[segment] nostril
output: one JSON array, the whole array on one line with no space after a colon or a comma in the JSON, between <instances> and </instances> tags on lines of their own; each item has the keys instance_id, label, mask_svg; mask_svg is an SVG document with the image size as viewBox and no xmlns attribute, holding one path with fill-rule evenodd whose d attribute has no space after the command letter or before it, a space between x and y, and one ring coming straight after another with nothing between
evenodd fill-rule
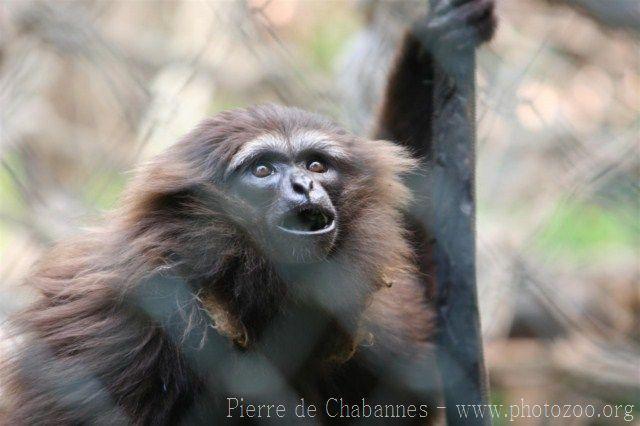
<instances>
[{"instance_id":1,"label":"nostril","mask_svg":"<svg viewBox=\"0 0 640 426\"><path fill-rule=\"evenodd\" d=\"M292 185L293 190L297 193L302 194L303 194L306 192L304 187L301 183L297 182L293 182Z\"/></svg>"},{"instance_id":2,"label":"nostril","mask_svg":"<svg viewBox=\"0 0 640 426\"><path fill-rule=\"evenodd\" d=\"M296 179L291 182L294 192L307 195L313 188L313 181L310 179Z\"/></svg>"}]
</instances>

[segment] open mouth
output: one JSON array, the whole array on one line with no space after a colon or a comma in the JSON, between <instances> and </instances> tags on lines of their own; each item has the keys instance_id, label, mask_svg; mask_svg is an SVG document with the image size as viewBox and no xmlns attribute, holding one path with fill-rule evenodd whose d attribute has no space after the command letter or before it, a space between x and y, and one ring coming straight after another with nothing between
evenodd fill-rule
<instances>
[{"instance_id":1,"label":"open mouth","mask_svg":"<svg viewBox=\"0 0 640 426\"><path fill-rule=\"evenodd\" d=\"M290 233L301 234L321 234L333 230L335 223L334 224L335 215L326 209L318 206L305 206L287 213L278 227L282 230Z\"/></svg>"}]
</instances>

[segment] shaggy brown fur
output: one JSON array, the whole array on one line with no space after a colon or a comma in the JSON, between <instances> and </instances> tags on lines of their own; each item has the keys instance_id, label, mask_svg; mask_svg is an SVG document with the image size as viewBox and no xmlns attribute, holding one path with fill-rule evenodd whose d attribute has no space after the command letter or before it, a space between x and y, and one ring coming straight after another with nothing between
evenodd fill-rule
<instances>
[{"instance_id":1,"label":"shaggy brown fur","mask_svg":"<svg viewBox=\"0 0 640 426\"><path fill-rule=\"evenodd\" d=\"M182 420L198 406L207 406L203 398L219 398L228 394L226 390L215 396L189 351L196 353L211 342L206 330L208 323L237 344L235 354L262 353L278 368L281 339L268 337L290 329L292 324L304 324L299 332L316 334L320 342L285 341L290 351L302 353L305 367L290 375L293 388L310 398L320 399L338 384L339 368L357 352L361 365L398 360L417 362L429 338L430 313L413 265L412 256L401 225L401 210L411 198L400 176L415 165L403 149L388 142L366 140L353 136L321 117L295 109L269 105L224 112L202 123L196 130L140 170L106 227L55 248L42 260L28 281L42 293L42 298L13 321L22 340L19 349L4 370L12 403L10 424L41 424L109 423L164 424ZM228 195L222 171L235 152L245 143L268 131L289 137L301 129L323 131L341 144L353 160L345 173L342 190L331 197L339 213L339 236L334 249L325 261L286 268L258 249L251 236L259 223L240 223L228 214L242 202ZM169 299L157 294L165 281L177 276L176 293L185 285L186 298L169 292ZM168 304L168 318L154 311L154 301ZM197 349L184 348L195 336ZM203 421L211 414L198 414Z\"/></svg>"},{"instance_id":2,"label":"shaggy brown fur","mask_svg":"<svg viewBox=\"0 0 640 426\"><path fill-rule=\"evenodd\" d=\"M126 191L120 207L102 228L59 246L42 259L27 282L41 292L41 299L11 321L19 346L0 371L11 404L6 424L211 424L215 421L243 421L237 417L227 418L225 397L244 397L253 402L289 403L289 417L300 395L318 404L320 412L327 397L342 398L347 403L417 404L428 403L438 388L438 378L431 356L431 287L425 277L434 271L424 227L402 217L410 195L400 176L416 165L403 148L388 142L365 140L351 135L326 119L295 109L269 105L221 113L206 121L176 145L141 169ZM337 240L325 260L293 266L284 265L260 247L262 225L259 214L241 215L252 208L230 194L224 171L235 153L248 142L267 133L291 139L301 131L321 131L348 153L349 161L341 171L341 188L329 194L339 218ZM432 109L432 76L438 53L472 47L490 38L495 27L492 0L438 1L433 18L420 20L405 38L389 82L375 135L401 143L427 158L430 150Z\"/></svg>"}]
</instances>

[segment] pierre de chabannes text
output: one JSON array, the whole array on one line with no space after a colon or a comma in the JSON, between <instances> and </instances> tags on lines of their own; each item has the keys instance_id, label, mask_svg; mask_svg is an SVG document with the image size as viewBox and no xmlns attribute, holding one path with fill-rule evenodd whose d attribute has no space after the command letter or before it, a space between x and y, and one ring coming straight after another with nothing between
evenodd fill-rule
<instances>
[{"instance_id":1,"label":"pierre de chabannes text","mask_svg":"<svg viewBox=\"0 0 640 426\"><path fill-rule=\"evenodd\" d=\"M341 398L328 398L322 406L307 402L303 397L293 407L283 404L256 404L247 402L243 397L227 397L227 417L246 418L283 418L289 416L294 416L300 418L311 418L319 416L325 416L335 418L423 418L428 416L427 404L416 405L412 404L369 404L364 397L357 403L347 403Z\"/></svg>"}]
</instances>

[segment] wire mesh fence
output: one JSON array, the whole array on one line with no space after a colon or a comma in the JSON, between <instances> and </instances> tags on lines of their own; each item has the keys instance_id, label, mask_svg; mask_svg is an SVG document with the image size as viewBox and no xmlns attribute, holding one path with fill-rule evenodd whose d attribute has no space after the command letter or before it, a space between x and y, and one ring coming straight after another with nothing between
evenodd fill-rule
<instances>
[{"instance_id":1,"label":"wire mesh fence","mask_svg":"<svg viewBox=\"0 0 640 426\"><path fill-rule=\"evenodd\" d=\"M0 3L0 231L0 316L13 312L33 298L28 287L20 286L32 263L54 242L66 238L97 222L103 212L113 207L134 166L174 143L202 119L223 109L269 101L294 105L331 116L354 132L365 133L370 127L393 56L404 27L421 11L422 3L373 1L339 2L250 1L246 2L8 2ZM483 330L494 403L540 403L551 400L575 404L637 404L640 398L639 183L640 87L639 12L632 1L611 2L611 9L604 12L588 1L525 1L497 3L500 26L495 40L478 52L477 270ZM293 398L276 370L260 369L266 387L285 400ZM221 379L239 390L257 374L250 364L228 370L235 380ZM626 13L610 14L618 8L628 8Z\"/></svg>"}]
</instances>

